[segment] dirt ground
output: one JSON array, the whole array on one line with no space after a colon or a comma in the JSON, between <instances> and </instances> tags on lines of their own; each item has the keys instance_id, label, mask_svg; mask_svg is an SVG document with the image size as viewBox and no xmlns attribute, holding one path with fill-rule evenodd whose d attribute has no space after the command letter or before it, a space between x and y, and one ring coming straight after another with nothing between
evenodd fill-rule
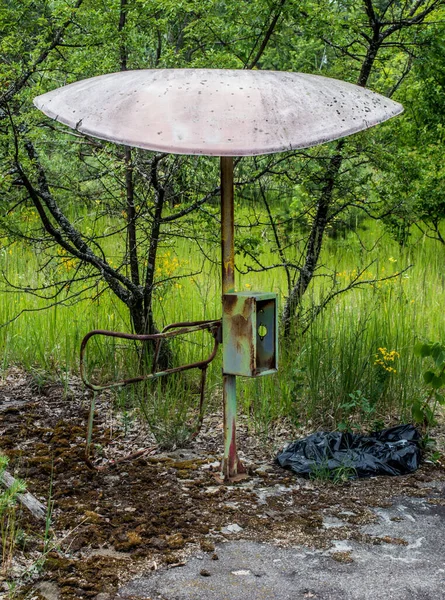
<instances>
[{"instance_id":1,"label":"dirt ground","mask_svg":"<svg viewBox=\"0 0 445 600\"><path fill-rule=\"evenodd\" d=\"M25 533L25 546L17 554L12 570L16 585L14 597L40 600L44 598L112 600L119 585L138 574L157 569L164 565L175 568L181 565L189 554L198 550L209 553L217 561L214 544L225 539L267 541L284 546L300 544L315 548L330 548L332 537L376 544L405 544L403 539L367 536L359 532L360 526L376 519L372 507L387 507L394 496L426 497L434 504L445 504L444 493L436 481L445 481L445 470L438 464L425 463L415 474L399 477L382 477L336 484L301 479L275 466L273 460L285 432L269 441L254 438L242 421L239 433L239 444L249 470L250 478L233 486L219 485L215 478L222 441L221 416L207 416L202 432L186 449L163 453L157 449L149 433L137 422L123 423L117 418L110 398L105 396L99 402L93 437L97 454L112 458L142 448L150 448L144 455L102 471L90 470L84 462L85 432L89 408L89 397L78 380L72 379L68 387L56 384L37 385L36 379L13 369L0 385L0 450L10 458L9 471L27 482L29 491L45 504L51 503L52 528L45 540L45 526L23 509L20 523ZM347 525L331 529L321 526L325 518L341 518ZM13 597L6 582L0 579L0 597ZM349 562L348 553L338 552L331 555L340 562Z\"/></svg>"}]
</instances>

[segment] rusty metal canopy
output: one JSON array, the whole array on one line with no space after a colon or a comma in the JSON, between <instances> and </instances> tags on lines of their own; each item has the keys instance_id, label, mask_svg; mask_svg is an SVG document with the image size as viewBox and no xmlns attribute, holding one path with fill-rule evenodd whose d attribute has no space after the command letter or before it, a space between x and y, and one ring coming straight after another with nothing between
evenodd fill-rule
<instances>
[{"instance_id":1,"label":"rusty metal canopy","mask_svg":"<svg viewBox=\"0 0 445 600\"><path fill-rule=\"evenodd\" d=\"M117 143L170 153L224 156L257 155L309 147L340 138L376 125L402 112L403 106L367 89L335 79L309 74L253 70L183 69L158 69L120 72L100 76L80 81L39 96L34 101L35 105L47 115L83 133Z\"/></svg>"}]
</instances>

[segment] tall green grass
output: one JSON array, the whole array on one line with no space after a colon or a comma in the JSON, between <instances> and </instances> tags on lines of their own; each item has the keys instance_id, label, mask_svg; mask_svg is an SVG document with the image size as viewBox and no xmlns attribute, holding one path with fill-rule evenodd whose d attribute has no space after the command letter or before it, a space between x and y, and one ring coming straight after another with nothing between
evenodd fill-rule
<instances>
[{"instance_id":1,"label":"tall green grass","mask_svg":"<svg viewBox=\"0 0 445 600\"><path fill-rule=\"evenodd\" d=\"M283 347L280 374L258 382L245 382L245 405L267 427L271 420L287 417L297 422L334 427L341 425L345 427L376 426L402 419L411 419L411 403L423 394L420 360L413 354L413 345L420 339L442 339L444 329L443 304L445 299L443 269L445 250L439 243L419 237L409 249L401 249L374 224L366 233L364 240L369 248L379 239L372 253L364 252L352 233L343 240L326 240L322 262L335 272L339 287L343 287L368 265L362 279L367 280L390 275L412 265L410 269L398 278L366 285L337 296L315 320L304 336ZM307 303L316 304L325 291L322 286L323 277L311 289ZM381 360L383 356L389 356L393 350L393 360Z\"/></svg>"},{"instance_id":2,"label":"tall green grass","mask_svg":"<svg viewBox=\"0 0 445 600\"><path fill-rule=\"evenodd\" d=\"M345 286L364 268L363 280L387 276L412 265L401 277L370 285L366 284L336 297L314 321L305 334L281 345L280 371L275 375L253 380L239 378L238 388L241 408L259 429L266 431L274 422L286 419L294 424L312 422L313 426L368 426L410 417L411 403L422 394L421 365L413 353L413 345L420 339L443 339L443 307L445 303L444 248L438 243L420 236L407 248L401 248L386 234L378 223L371 222L360 231L361 243L353 231L339 239L327 239L322 252L320 271L306 297L306 309L318 302L328 290L333 275L339 288ZM98 328L130 331L129 319L124 306L109 292L71 306L59 305L49 310L40 310L46 303L23 292L8 290L0 296L0 324L10 323L0 329L1 366L5 370L9 364L20 364L27 369L38 367L63 376L78 369L78 351L81 338L91 329ZM219 318L220 314L220 270L216 263L206 261L201 272L160 286L156 293L155 313L159 327L177 321ZM34 286L45 281L45 272L39 270L39 260L33 248L16 243L0 250L0 270L16 285ZM91 370L107 380L134 374L134 347L116 341L94 348L89 354ZM158 262L160 274L184 275L201 270L202 259L192 241L177 239L174 246L162 250ZM286 293L286 283L283 271L274 270L245 276L237 275L237 290L276 291L282 304ZM174 343L173 348L177 363L193 362L210 351L212 340L202 334L196 338ZM210 367L208 384L213 391L220 385L221 360L219 356ZM276 261L272 239L261 244L261 259L266 265ZM378 363L383 351L396 353L394 361L386 365L390 370ZM207 251L216 261L219 247L208 247ZM244 258L237 257L238 265L244 265ZM25 311L19 318L12 320L21 311ZM170 410L166 405L164 419Z\"/></svg>"}]
</instances>

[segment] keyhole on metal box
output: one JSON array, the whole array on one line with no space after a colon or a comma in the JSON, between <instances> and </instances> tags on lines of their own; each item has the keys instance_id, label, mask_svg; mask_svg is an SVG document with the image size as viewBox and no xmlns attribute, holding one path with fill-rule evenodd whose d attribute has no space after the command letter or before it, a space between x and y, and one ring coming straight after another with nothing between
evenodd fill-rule
<instances>
[{"instance_id":1,"label":"keyhole on metal box","mask_svg":"<svg viewBox=\"0 0 445 600\"><path fill-rule=\"evenodd\" d=\"M260 324L257 331L261 341L263 341L264 338L267 334L267 328L264 324Z\"/></svg>"}]
</instances>

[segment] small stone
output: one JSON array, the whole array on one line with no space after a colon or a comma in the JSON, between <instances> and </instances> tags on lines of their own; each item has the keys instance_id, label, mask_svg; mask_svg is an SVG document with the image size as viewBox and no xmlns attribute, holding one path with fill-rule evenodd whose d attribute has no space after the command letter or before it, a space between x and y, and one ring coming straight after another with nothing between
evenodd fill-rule
<instances>
[{"instance_id":1,"label":"small stone","mask_svg":"<svg viewBox=\"0 0 445 600\"><path fill-rule=\"evenodd\" d=\"M223 489L219 486L210 486L205 489L205 494L213 496L213 495L217 495L221 493L221 489Z\"/></svg>"},{"instance_id":2,"label":"small stone","mask_svg":"<svg viewBox=\"0 0 445 600\"><path fill-rule=\"evenodd\" d=\"M215 560L213 561L219 560L219 558L217 554L215 553L213 553L211 557L211 560Z\"/></svg>"},{"instance_id":3,"label":"small stone","mask_svg":"<svg viewBox=\"0 0 445 600\"><path fill-rule=\"evenodd\" d=\"M258 475L265 476L271 471L273 470L273 469L272 465L265 463L267 464L262 464L258 466L255 470L255 471Z\"/></svg>"},{"instance_id":4,"label":"small stone","mask_svg":"<svg viewBox=\"0 0 445 600\"><path fill-rule=\"evenodd\" d=\"M239 533L244 530L243 529L241 526L235 523L233 524L231 524L221 529L221 532L228 534Z\"/></svg>"},{"instance_id":5,"label":"small stone","mask_svg":"<svg viewBox=\"0 0 445 600\"><path fill-rule=\"evenodd\" d=\"M208 577L212 575L211 574L208 570L204 569L203 568L200 572L200 575L204 577Z\"/></svg>"},{"instance_id":6,"label":"small stone","mask_svg":"<svg viewBox=\"0 0 445 600\"><path fill-rule=\"evenodd\" d=\"M150 545L156 549L158 550L162 550L166 549L168 545L166 541L163 539L155 537L152 537L150 541Z\"/></svg>"},{"instance_id":7,"label":"small stone","mask_svg":"<svg viewBox=\"0 0 445 600\"><path fill-rule=\"evenodd\" d=\"M104 482L109 483L116 483L120 481L120 477L117 475L106 475L108 476L104 476Z\"/></svg>"},{"instance_id":8,"label":"small stone","mask_svg":"<svg viewBox=\"0 0 445 600\"><path fill-rule=\"evenodd\" d=\"M60 600L61 596L60 594L60 590L56 583L47 581L44 581L36 585L36 589L40 592L40 595L46 600Z\"/></svg>"}]
</instances>

